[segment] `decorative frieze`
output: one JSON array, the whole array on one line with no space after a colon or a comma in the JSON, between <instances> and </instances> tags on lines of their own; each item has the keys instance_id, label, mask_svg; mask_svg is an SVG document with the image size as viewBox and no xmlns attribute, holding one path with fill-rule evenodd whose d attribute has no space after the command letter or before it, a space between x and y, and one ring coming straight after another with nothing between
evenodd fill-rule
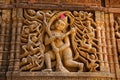
<instances>
[{"instance_id":1,"label":"decorative frieze","mask_svg":"<svg viewBox=\"0 0 120 80\"><path fill-rule=\"evenodd\" d=\"M99 60L98 55L98 49L99 49L97 36L99 39L100 37L94 33L96 32L97 34L97 25L93 18L93 13L90 13L82 11L72 11L74 12L68 11L56 11L44 10L40 10L36 11L31 9L25 9L24 12L24 24L22 30L21 37L22 47L22 51L20 54L20 59L21 59L20 63L21 71L32 71L36 70L47 71L59 71L64 72L79 71L99 71L100 69L100 65L99 65L103 59ZM74 69L69 69L72 68ZM44 63L45 61L45 65Z\"/></svg>"}]
</instances>

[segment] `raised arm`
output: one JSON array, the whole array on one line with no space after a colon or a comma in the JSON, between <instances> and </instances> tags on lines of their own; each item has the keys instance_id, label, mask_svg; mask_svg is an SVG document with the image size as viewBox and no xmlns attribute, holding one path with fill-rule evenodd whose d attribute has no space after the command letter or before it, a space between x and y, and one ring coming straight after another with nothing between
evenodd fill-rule
<instances>
[{"instance_id":1,"label":"raised arm","mask_svg":"<svg viewBox=\"0 0 120 80\"><path fill-rule=\"evenodd\" d=\"M72 28L72 29L63 35L59 37L58 38L62 40L66 37L70 35L71 34L75 34L73 33L77 30L74 28Z\"/></svg>"},{"instance_id":2,"label":"raised arm","mask_svg":"<svg viewBox=\"0 0 120 80\"><path fill-rule=\"evenodd\" d=\"M51 43L53 40L54 42L55 36L49 38L47 34L45 36L45 45L47 45Z\"/></svg>"}]
</instances>

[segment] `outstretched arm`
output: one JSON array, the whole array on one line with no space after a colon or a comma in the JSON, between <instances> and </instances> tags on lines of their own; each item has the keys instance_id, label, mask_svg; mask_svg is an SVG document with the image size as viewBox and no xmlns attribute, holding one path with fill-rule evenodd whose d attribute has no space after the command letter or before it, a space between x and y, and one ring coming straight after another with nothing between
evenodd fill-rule
<instances>
[{"instance_id":1,"label":"outstretched arm","mask_svg":"<svg viewBox=\"0 0 120 80\"><path fill-rule=\"evenodd\" d=\"M53 40L54 42L55 37L54 36L49 38L48 39L48 35L46 35L45 38L45 45L47 45L51 43Z\"/></svg>"},{"instance_id":2,"label":"outstretched arm","mask_svg":"<svg viewBox=\"0 0 120 80\"><path fill-rule=\"evenodd\" d=\"M76 28L72 28L72 29L63 35L59 37L58 38L62 40L66 37L70 35L70 34L74 34L76 30Z\"/></svg>"}]
</instances>

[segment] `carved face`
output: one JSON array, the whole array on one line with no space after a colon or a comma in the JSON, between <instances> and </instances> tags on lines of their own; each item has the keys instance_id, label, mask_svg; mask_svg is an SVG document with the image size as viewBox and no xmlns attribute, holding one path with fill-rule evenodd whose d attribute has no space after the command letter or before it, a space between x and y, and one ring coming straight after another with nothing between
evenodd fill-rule
<instances>
[{"instance_id":1,"label":"carved face","mask_svg":"<svg viewBox=\"0 0 120 80\"><path fill-rule=\"evenodd\" d=\"M91 54L90 57L90 58L94 60L96 58L95 55Z\"/></svg>"},{"instance_id":2,"label":"carved face","mask_svg":"<svg viewBox=\"0 0 120 80\"><path fill-rule=\"evenodd\" d=\"M24 27L24 32L25 34L29 34L29 28L27 26L25 29Z\"/></svg>"},{"instance_id":3,"label":"carved face","mask_svg":"<svg viewBox=\"0 0 120 80\"><path fill-rule=\"evenodd\" d=\"M65 29L66 27L66 25L64 21L62 20L58 20L55 25L55 27L56 29L61 31Z\"/></svg>"},{"instance_id":4,"label":"carved face","mask_svg":"<svg viewBox=\"0 0 120 80\"><path fill-rule=\"evenodd\" d=\"M29 9L28 11L29 15L34 16L36 14L35 10Z\"/></svg>"},{"instance_id":5,"label":"carved face","mask_svg":"<svg viewBox=\"0 0 120 80\"><path fill-rule=\"evenodd\" d=\"M86 26L90 27L89 26L91 25L91 21L87 20L89 21L86 21Z\"/></svg>"},{"instance_id":6,"label":"carved face","mask_svg":"<svg viewBox=\"0 0 120 80\"><path fill-rule=\"evenodd\" d=\"M37 38L34 34L31 39L34 43L35 42L37 41Z\"/></svg>"}]
</instances>

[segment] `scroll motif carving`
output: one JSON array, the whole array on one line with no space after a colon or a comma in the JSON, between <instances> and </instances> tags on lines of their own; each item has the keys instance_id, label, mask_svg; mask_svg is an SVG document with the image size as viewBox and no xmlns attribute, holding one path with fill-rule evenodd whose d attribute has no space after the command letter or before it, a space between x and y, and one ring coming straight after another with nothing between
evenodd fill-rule
<instances>
[{"instance_id":1,"label":"scroll motif carving","mask_svg":"<svg viewBox=\"0 0 120 80\"><path fill-rule=\"evenodd\" d=\"M24 10L24 23L21 34L21 39L22 45L21 49L22 49L20 56L20 61L21 59L20 66L21 71L38 71L49 72L53 71L68 72L72 72L91 71L99 71L99 70L100 64L99 66L100 61L98 60L97 51L99 47L98 45L98 41L96 37L96 29L97 25L94 20L93 17L93 13L90 13L82 11L72 11L74 12L68 11L60 11L42 10L38 10L38 11L30 9L26 9L28 10Z\"/></svg>"}]
</instances>

